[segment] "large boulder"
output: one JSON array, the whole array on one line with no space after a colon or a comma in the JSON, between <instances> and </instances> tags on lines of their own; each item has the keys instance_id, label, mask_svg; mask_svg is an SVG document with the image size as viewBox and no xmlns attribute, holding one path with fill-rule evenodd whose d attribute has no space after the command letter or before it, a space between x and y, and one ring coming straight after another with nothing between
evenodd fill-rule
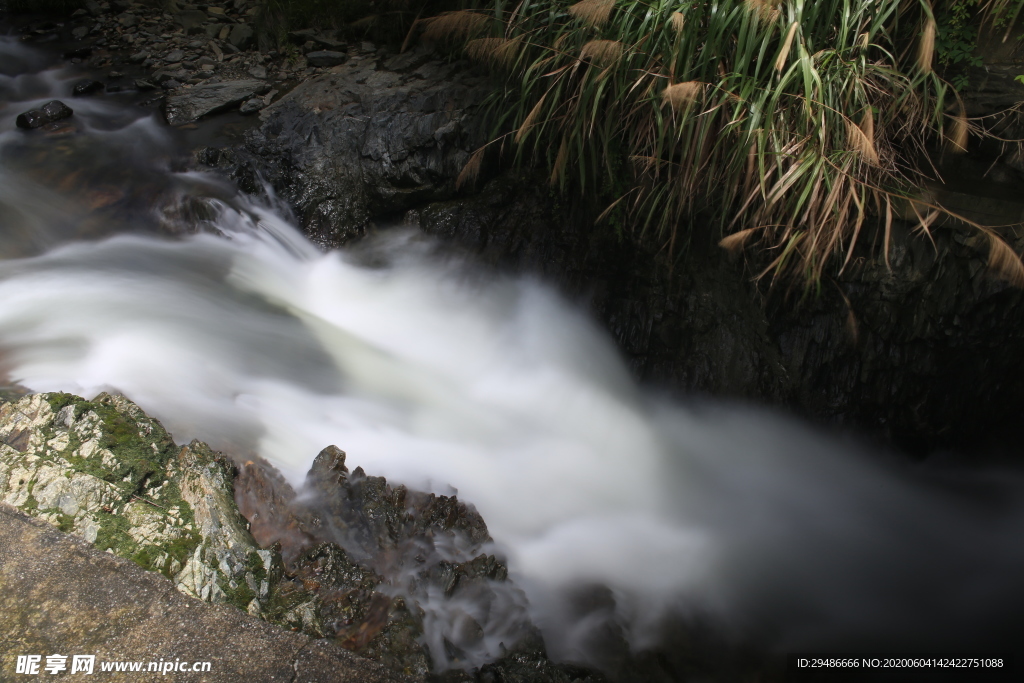
<instances>
[{"instance_id":1,"label":"large boulder","mask_svg":"<svg viewBox=\"0 0 1024 683\"><path fill-rule=\"evenodd\" d=\"M261 112L262 126L250 134L244 147L231 153L208 152L200 158L207 164L232 166L246 188L258 193L262 189L257 178L269 179L278 194L293 204L306 231L323 244L339 244L363 233L371 221L393 217L419 204L454 196L456 179L471 155L486 139L475 111L488 91L483 77L470 71L465 63L447 63L421 48L401 55L388 55L367 49L351 51L347 62L308 80Z\"/></svg>"}]
</instances>

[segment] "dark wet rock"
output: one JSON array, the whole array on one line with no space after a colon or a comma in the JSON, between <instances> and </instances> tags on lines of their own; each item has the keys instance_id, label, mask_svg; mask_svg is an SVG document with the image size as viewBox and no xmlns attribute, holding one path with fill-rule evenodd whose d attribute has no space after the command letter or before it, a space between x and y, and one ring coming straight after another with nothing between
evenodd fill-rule
<instances>
[{"instance_id":1,"label":"dark wet rock","mask_svg":"<svg viewBox=\"0 0 1024 683\"><path fill-rule=\"evenodd\" d=\"M206 22L208 17L206 13L198 10L186 10L179 13L175 16L175 21L188 33L195 33L197 28L201 32L203 31L202 27Z\"/></svg>"},{"instance_id":2,"label":"dark wet rock","mask_svg":"<svg viewBox=\"0 0 1024 683\"><path fill-rule=\"evenodd\" d=\"M261 112L262 127L250 135L244 148L238 151L233 161L235 174L252 191L260 191L253 169L272 182L279 194L293 203L305 229L319 242L337 244L362 233L372 220L393 216L420 204L453 196L455 179L475 149L486 140L482 124L472 114L487 92L484 78L468 71L465 64L449 64L435 59L422 65L415 73L401 74L377 67L376 59L361 56L350 59L332 73L309 79Z\"/></svg>"},{"instance_id":3,"label":"dark wet rock","mask_svg":"<svg viewBox=\"0 0 1024 683\"><path fill-rule=\"evenodd\" d=\"M171 126L189 122L201 117L229 109L258 94L266 92L269 88L265 81L253 80L242 80L211 84L198 85L182 93L168 98L165 109L167 119Z\"/></svg>"},{"instance_id":4,"label":"dark wet rock","mask_svg":"<svg viewBox=\"0 0 1024 683\"><path fill-rule=\"evenodd\" d=\"M347 50L347 43L332 36L313 29L293 31L288 34L295 42L305 44L310 42L322 49L343 52Z\"/></svg>"},{"instance_id":5,"label":"dark wet rock","mask_svg":"<svg viewBox=\"0 0 1024 683\"><path fill-rule=\"evenodd\" d=\"M451 496L418 493L365 474L360 467L349 473L342 450L328 446L315 459L300 497L272 470L256 462L248 462L235 481L236 500L260 546L275 548L282 558L284 575L270 601L267 618L310 634L329 638L344 647L422 680L431 669L456 665L475 641L473 629L464 629L468 644L455 635L434 647L424 647L424 609L431 609L427 596L457 603L468 600L497 605L496 591L515 591L507 581L507 568L498 558L483 551L489 539L484 521L473 509ZM531 661L532 681L569 681L563 669L546 660L537 633L522 613L520 624L508 631L502 657L490 666L497 672L514 669L517 658ZM475 625L479 636L493 626L489 622ZM515 618L515 611L501 617Z\"/></svg>"},{"instance_id":6,"label":"dark wet rock","mask_svg":"<svg viewBox=\"0 0 1024 683\"><path fill-rule=\"evenodd\" d=\"M90 30L88 27L81 26L83 27L77 27L72 30L72 37L76 40L83 40Z\"/></svg>"},{"instance_id":7,"label":"dark wet rock","mask_svg":"<svg viewBox=\"0 0 1024 683\"><path fill-rule=\"evenodd\" d=\"M50 123L71 117L74 111L60 100L54 100L45 104L39 109L30 110L19 115L16 120L16 125L21 128L30 129L35 129Z\"/></svg>"},{"instance_id":8,"label":"dark wet rock","mask_svg":"<svg viewBox=\"0 0 1024 683\"><path fill-rule=\"evenodd\" d=\"M130 13L123 13L116 18L118 23L125 28L131 28L138 25L138 17Z\"/></svg>"},{"instance_id":9,"label":"dark wet rock","mask_svg":"<svg viewBox=\"0 0 1024 683\"><path fill-rule=\"evenodd\" d=\"M257 113L264 107L262 99L258 98L252 98L242 103L242 104L239 108L239 112L244 115L248 115Z\"/></svg>"},{"instance_id":10,"label":"dark wet rock","mask_svg":"<svg viewBox=\"0 0 1024 683\"><path fill-rule=\"evenodd\" d=\"M137 79L134 83L136 88L141 91L152 90L158 86L144 79Z\"/></svg>"},{"instance_id":11,"label":"dark wet rock","mask_svg":"<svg viewBox=\"0 0 1024 683\"><path fill-rule=\"evenodd\" d=\"M73 96L86 96L98 93L103 91L105 87L101 81L88 80L79 83L75 85L72 92Z\"/></svg>"},{"instance_id":12,"label":"dark wet rock","mask_svg":"<svg viewBox=\"0 0 1024 683\"><path fill-rule=\"evenodd\" d=\"M93 51L91 47L83 47L63 53L63 58L67 60L80 59L85 59L91 56Z\"/></svg>"},{"instance_id":13,"label":"dark wet rock","mask_svg":"<svg viewBox=\"0 0 1024 683\"><path fill-rule=\"evenodd\" d=\"M182 83L172 78L164 80L160 86L166 90L171 90L179 88L182 86Z\"/></svg>"},{"instance_id":14,"label":"dark wet rock","mask_svg":"<svg viewBox=\"0 0 1024 683\"><path fill-rule=\"evenodd\" d=\"M84 5L85 9L91 16L95 17L99 17L103 15L104 11L100 4L94 0L85 0Z\"/></svg>"},{"instance_id":15,"label":"dark wet rock","mask_svg":"<svg viewBox=\"0 0 1024 683\"><path fill-rule=\"evenodd\" d=\"M307 62L310 66L319 67L332 67L342 64L347 59L347 55L341 52L326 50L308 52L306 55Z\"/></svg>"},{"instance_id":16,"label":"dark wet rock","mask_svg":"<svg viewBox=\"0 0 1024 683\"><path fill-rule=\"evenodd\" d=\"M140 51L129 56L128 59L129 63L138 64L144 62L150 57L149 53L145 51Z\"/></svg>"},{"instance_id":17,"label":"dark wet rock","mask_svg":"<svg viewBox=\"0 0 1024 683\"><path fill-rule=\"evenodd\" d=\"M227 39L229 45L241 50L248 48L253 43L254 32L251 26L247 24L234 24L231 29Z\"/></svg>"},{"instance_id":18,"label":"dark wet rock","mask_svg":"<svg viewBox=\"0 0 1024 683\"><path fill-rule=\"evenodd\" d=\"M170 52L164 57L164 61L168 63L173 63L180 62L184 57L184 52L179 49L175 49Z\"/></svg>"}]
</instances>

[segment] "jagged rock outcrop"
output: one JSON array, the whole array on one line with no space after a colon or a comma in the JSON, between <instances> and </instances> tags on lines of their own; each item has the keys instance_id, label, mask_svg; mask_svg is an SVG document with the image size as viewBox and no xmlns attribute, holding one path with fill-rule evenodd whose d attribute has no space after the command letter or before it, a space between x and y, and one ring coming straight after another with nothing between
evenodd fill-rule
<instances>
[{"instance_id":1,"label":"jagged rock outcrop","mask_svg":"<svg viewBox=\"0 0 1024 683\"><path fill-rule=\"evenodd\" d=\"M524 598L507 579L507 569L501 560L487 552L488 534L484 521L473 509L452 496L426 494L390 485L381 477L367 476L360 467L349 473L344 452L333 446L324 449L313 462L300 497L275 471L257 462L248 462L239 473L234 494L243 515L250 520L253 536L265 547L273 547L283 558L284 573L268 616L312 635L327 637L358 654L381 661L392 669L422 680L433 671L449 670L444 681L512 680L526 669L532 681L602 681L597 673L552 664L545 656L542 640L526 616ZM501 638L503 643L499 651L489 651L486 641ZM487 606L473 615L466 605Z\"/></svg>"}]
</instances>

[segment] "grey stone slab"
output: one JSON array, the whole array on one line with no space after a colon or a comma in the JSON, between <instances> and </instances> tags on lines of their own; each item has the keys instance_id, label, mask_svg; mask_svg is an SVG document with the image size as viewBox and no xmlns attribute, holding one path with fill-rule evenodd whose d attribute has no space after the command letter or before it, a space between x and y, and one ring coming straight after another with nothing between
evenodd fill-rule
<instances>
[{"instance_id":1,"label":"grey stone slab","mask_svg":"<svg viewBox=\"0 0 1024 683\"><path fill-rule=\"evenodd\" d=\"M201 117L229 109L254 96L265 92L270 88L265 81L252 79L199 85L167 98L165 113L169 124L177 125L189 122Z\"/></svg>"}]
</instances>

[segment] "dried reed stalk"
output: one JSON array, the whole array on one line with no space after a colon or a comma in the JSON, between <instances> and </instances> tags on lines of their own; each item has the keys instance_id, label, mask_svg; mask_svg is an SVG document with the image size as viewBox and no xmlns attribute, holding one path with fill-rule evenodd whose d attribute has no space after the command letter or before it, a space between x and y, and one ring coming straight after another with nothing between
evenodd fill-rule
<instances>
[{"instance_id":1,"label":"dried reed stalk","mask_svg":"<svg viewBox=\"0 0 1024 683\"><path fill-rule=\"evenodd\" d=\"M581 49L580 56L580 60L588 60L600 66L609 66L615 63L622 55L623 51L623 47L622 43L612 40L593 40L584 44Z\"/></svg>"},{"instance_id":2,"label":"dried reed stalk","mask_svg":"<svg viewBox=\"0 0 1024 683\"><path fill-rule=\"evenodd\" d=\"M477 149L470 157L457 177L455 185L456 190L461 189L464 185L473 183L479 175L486 148L486 146Z\"/></svg>"},{"instance_id":3,"label":"dried reed stalk","mask_svg":"<svg viewBox=\"0 0 1024 683\"><path fill-rule=\"evenodd\" d=\"M539 117L543 107L544 102L547 96L545 92L531 110L519 128L514 139L515 143L518 144L534 125Z\"/></svg>"},{"instance_id":4,"label":"dried reed stalk","mask_svg":"<svg viewBox=\"0 0 1024 683\"><path fill-rule=\"evenodd\" d=\"M683 14L677 11L672 13L670 17L670 23L673 30L677 33L683 33L685 26L685 18Z\"/></svg>"},{"instance_id":5,"label":"dried reed stalk","mask_svg":"<svg viewBox=\"0 0 1024 683\"><path fill-rule=\"evenodd\" d=\"M799 22L793 21L790 26L786 36L781 50L775 64L776 71L781 71L784 67L789 54L796 31Z\"/></svg>"},{"instance_id":6,"label":"dried reed stalk","mask_svg":"<svg viewBox=\"0 0 1024 683\"><path fill-rule=\"evenodd\" d=\"M931 72L933 59L936 30L936 25L934 19L929 18L926 22L923 30L919 47L918 58L918 65L921 70L927 72Z\"/></svg>"},{"instance_id":7,"label":"dried reed stalk","mask_svg":"<svg viewBox=\"0 0 1024 683\"><path fill-rule=\"evenodd\" d=\"M469 11L462 10L449 12L421 21L426 27L423 33L423 38L429 41L439 41L445 39L460 39L465 40L484 30L490 20L487 15Z\"/></svg>"},{"instance_id":8,"label":"dried reed stalk","mask_svg":"<svg viewBox=\"0 0 1024 683\"><path fill-rule=\"evenodd\" d=\"M615 0L582 0L582 1L568 7L568 12L588 25L597 27L604 26L608 21L612 10L615 4Z\"/></svg>"},{"instance_id":9,"label":"dried reed stalk","mask_svg":"<svg viewBox=\"0 0 1024 683\"><path fill-rule=\"evenodd\" d=\"M497 37L489 37L471 40L467 43L466 52L471 58L487 62L497 67L508 68L513 64L518 54L521 42L519 38L508 39Z\"/></svg>"},{"instance_id":10,"label":"dried reed stalk","mask_svg":"<svg viewBox=\"0 0 1024 683\"><path fill-rule=\"evenodd\" d=\"M685 107L696 100L698 96L702 93L705 83L698 81L689 81L668 86L663 92L663 103L668 103L676 111Z\"/></svg>"}]
</instances>

